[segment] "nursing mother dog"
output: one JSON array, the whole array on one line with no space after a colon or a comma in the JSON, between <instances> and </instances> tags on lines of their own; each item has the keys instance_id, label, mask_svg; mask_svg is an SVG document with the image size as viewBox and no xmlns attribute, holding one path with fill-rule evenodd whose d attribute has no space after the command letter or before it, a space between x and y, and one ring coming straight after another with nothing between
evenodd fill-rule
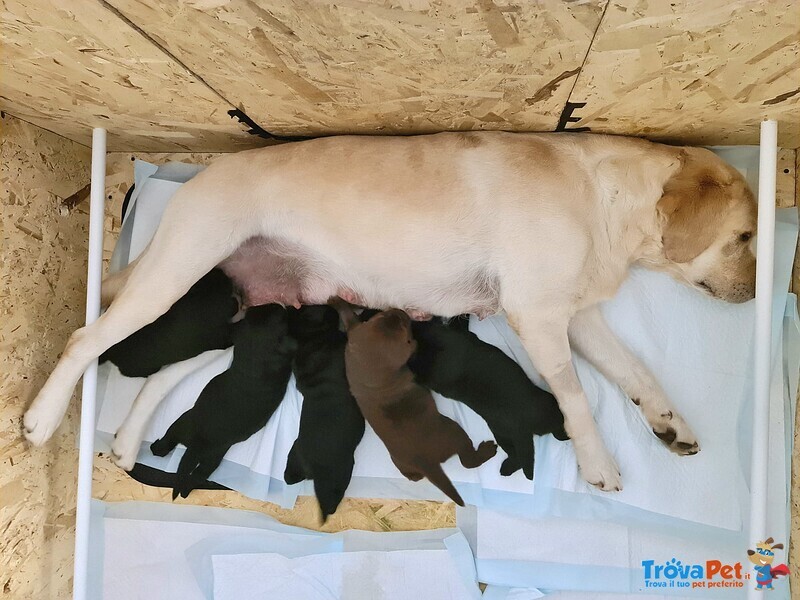
<instances>
[{"instance_id":1,"label":"nursing mother dog","mask_svg":"<svg viewBox=\"0 0 800 600\"><path fill-rule=\"evenodd\" d=\"M600 437L571 360L573 347L626 392L642 411L653 431L673 453L695 454L699 441L648 370L616 339L604 321L596 304L613 296L633 263L668 272L681 282L723 300L740 303L754 296L755 260L751 247L756 225L756 203L742 176L706 149L660 145L639 139L589 134L523 134L484 132L395 137L335 136L223 156L180 188L167 208L153 240L137 262L104 282L104 297L113 299L103 317L72 335L57 366L24 416L25 437L35 445L45 444L61 421L75 385L88 364L106 349L160 316L208 271L219 264L234 281L247 304L320 304L335 295L358 299L360 305L447 316L505 311L535 365L557 398L585 480L604 490L621 490L619 468Z\"/></svg>"}]
</instances>

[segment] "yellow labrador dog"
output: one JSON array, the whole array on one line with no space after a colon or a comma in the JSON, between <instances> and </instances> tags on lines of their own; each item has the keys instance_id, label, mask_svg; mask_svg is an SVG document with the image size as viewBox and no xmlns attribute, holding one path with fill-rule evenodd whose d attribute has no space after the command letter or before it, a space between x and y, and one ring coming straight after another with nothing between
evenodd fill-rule
<instances>
[{"instance_id":1,"label":"yellow labrador dog","mask_svg":"<svg viewBox=\"0 0 800 600\"><path fill-rule=\"evenodd\" d=\"M619 469L602 442L572 363L570 344L638 403L655 434L676 454L695 454L698 440L647 369L616 339L603 320L596 304L613 296L633 263L668 272L680 281L724 301L743 302L754 296L756 203L741 175L705 149L665 146L637 139L589 134L519 134L515 133L439 133L413 137L332 137L242 152L221 158L180 188L171 202L150 245L135 264L105 282L104 298L114 300L100 320L73 333L59 363L23 418L27 439L35 445L46 443L63 418L72 390L87 365L106 349L164 313L195 282L217 264L233 277L249 306L275 301L287 304L321 303L338 294L375 308L401 307L412 313L444 315L504 311L521 338L533 362L559 401L584 479L604 490L621 490Z\"/></svg>"}]
</instances>

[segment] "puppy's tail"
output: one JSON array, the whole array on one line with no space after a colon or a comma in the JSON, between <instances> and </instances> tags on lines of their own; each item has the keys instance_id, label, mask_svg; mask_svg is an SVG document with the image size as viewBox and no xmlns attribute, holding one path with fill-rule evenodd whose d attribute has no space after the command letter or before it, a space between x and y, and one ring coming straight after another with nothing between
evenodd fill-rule
<instances>
[{"instance_id":1,"label":"puppy's tail","mask_svg":"<svg viewBox=\"0 0 800 600\"><path fill-rule=\"evenodd\" d=\"M328 473L323 477L318 477L314 479L314 486L315 492L321 512L322 524L326 522L327 518L337 510L339 505L344 497L352 475L352 466L337 472Z\"/></svg>"},{"instance_id":2,"label":"puppy's tail","mask_svg":"<svg viewBox=\"0 0 800 600\"><path fill-rule=\"evenodd\" d=\"M433 484L460 506L464 507L465 503L449 478L444 472L440 463L429 463L431 464L422 465L422 469L429 481Z\"/></svg>"},{"instance_id":3,"label":"puppy's tail","mask_svg":"<svg viewBox=\"0 0 800 600\"><path fill-rule=\"evenodd\" d=\"M337 296L333 296L328 300L328 304L337 310L344 325L346 330L350 329L355 325L360 322L351 305L346 302L341 298Z\"/></svg>"}]
</instances>

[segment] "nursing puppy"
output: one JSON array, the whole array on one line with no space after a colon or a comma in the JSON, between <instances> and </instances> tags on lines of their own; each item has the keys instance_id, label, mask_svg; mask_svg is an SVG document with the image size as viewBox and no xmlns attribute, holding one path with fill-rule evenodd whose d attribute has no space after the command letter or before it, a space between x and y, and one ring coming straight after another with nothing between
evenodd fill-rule
<instances>
[{"instance_id":1,"label":"nursing puppy","mask_svg":"<svg viewBox=\"0 0 800 600\"><path fill-rule=\"evenodd\" d=\"M193 285L186 294L176 301L168 311L150 324L146 325L109 349L100 356L99 363L109 361L118 367L122 374L129 377L147 377L159 371L162 367L194 357L208 350L223 349L232 346L231 319L238 310L238 303L234 296L233 282L219 269L215 268Z\"/></svg>"},{"instance_id":2,"label":"nursing puppy","mask_svg":"<svg viewBox=\"0 0 800 600\"><path fill-rule=\"evenodd\" d=\"M484 441L475 449L469 437L456 422L440 414L429 391L416 383L407 363L417 346L411 334L411 321L406 313L398 309L380 312L364 323L358 320L350 309L338 301L336 305L347 327L348 339L345 354L346 372L351 389L364 416L388 449L394 463L403 475L413 482L425 477L460 506L465 504L440 464L457 453L462 464L469 469L479 466L495 455L498 446L490 441Z\"/></svg>"},{"instance_id":3,"label":"nursing puppy","mask_svg":"<svg viewBox=\"0 0 800 600\"><path fill-rule=\"evenodd\" d=\"M339 330L339 314L331 306L305 306L297 310L289 309L289 332L298 345L293 364L297 388L303 396L299 433L288 455L284 478L288 485L307 479L313 480L315 493L321 510L323 523L336 510L348 487L354 465L354 453L363 436L365 427L364 418L350 390L345 369L345 350L347 335Z\"/></svg>"},{"instance_id":4,"label":"nursing puppy","mask_svg":"<svg viewBox=\"0 0 800 600\"><path fill-rule=\"evenodd\" d=\"M407 364L420 384L446 397L462 402L484 418L500 446L508 456L501 466L501 475L509 475L521 468L528 479L533 479L534 457L534 435L545 435L551 433L559 440L569 439L564 428L564 418L553 395L536 387L517 363L496 347L481 340L474 334L463 327L463 320L459 319L454 325L447 325L435 319L427 322L412 322L412 331L418 348Z\"/></svg>"},{"instance_id":5,"label":"nursing puppy","mask_svg":"<svg viewBox=\"0 0 800 600\"><path fill-rule=\"evenodd\" d=\"M700 451L697 438L650 371L613 335L597 306L614 295L634 264L669 273L678 281L723 301L741 302L754 298L756 202L742 175L707 149L669 146L627 137L574 133L551 134L472 132L409 136L334 136L225 155L187 182L173 196L150 243L137 262L103 282L109 309L94 323L73 333L56 367L24 416L25 437L34 445L44 444L62 421L75 386L87 366L106 349L160 316L212 267L221 266L234 281L249 307L272 302L322 304L335 295L358 298L357 304L447 316L504 311L535 366L558 400L583 478L606 491L622 489L617 463L603 443L572 361L573 348L635 400L651 431L672 451L685 456Z\"/></svg>"},{"instance_id":6,"label":"nursing puppy","mask_svg":"<svg viewBox=\"0 0 800 600\"><path fill-rule=\"evenodd\" d=\"M291 373L291 364L296 344L288 335L287 311L281 306L272 304L248 309L243 321L237 323L234 329L234 356L230 368L210 381L199 396L194 406L175 421L162 438L151 444L151 451L158 456L165 456L180 442L187 447L178 467L179 483L173 491L173 499L179 494L185 498L194 487L193 482L206 480L216 469L231 446L245 440L265 426L283 398Z\"/></svg>"}]
</instances>

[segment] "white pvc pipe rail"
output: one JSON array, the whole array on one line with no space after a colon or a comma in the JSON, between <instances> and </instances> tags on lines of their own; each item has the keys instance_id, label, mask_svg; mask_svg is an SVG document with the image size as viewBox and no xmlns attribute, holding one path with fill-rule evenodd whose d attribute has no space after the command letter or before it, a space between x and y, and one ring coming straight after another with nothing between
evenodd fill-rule
<instances>
[{"instance_id":1,"label":"white pvc pipe rail","mask_svg":"<svg viewBox=\"0 0 800 600\"><path fill-rule=\"evenodd\" d=\"M766 529L768 472L770 381L772 363L771 350L772 318L776 180L777 158L777 123L773 119L761 122L758 206L755 320L753 430L750 489L750 511L749 540L753 547L767 537ZM764 592L755 590L755 581L749 581L748 600L763 599Z\"/></svg>"},{"instance_id":2,"label":"white pvc pipe rail","mask_svg":"<svg viewBox=\"0 0 800 600\"><path fill-rule=\"evenodd\" d=\"M94 451L95 419L98 363L96 359L83 374L79 446L79 460L74 561L73 600L87 600L88 561ZM94 128L92 139L89 246L87 288L86 324L92 324L100 315L100 308L102 273L106 156L106 129Z\"/></svg>"}]
</instances>

